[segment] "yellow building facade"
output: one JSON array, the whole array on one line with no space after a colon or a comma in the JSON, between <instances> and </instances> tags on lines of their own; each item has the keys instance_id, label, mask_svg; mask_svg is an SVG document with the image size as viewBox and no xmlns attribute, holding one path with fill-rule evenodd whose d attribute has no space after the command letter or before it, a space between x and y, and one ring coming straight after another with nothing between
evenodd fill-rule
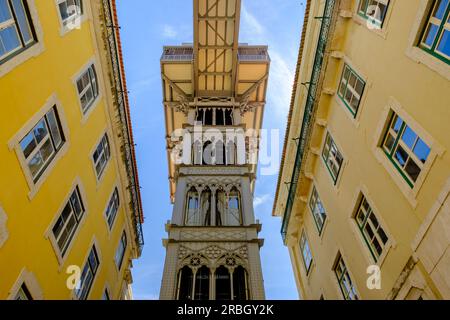
<instances>
[{"instance_id":1,"label":"yellow building facade","mask_svg":"<svg viewBox=\"0 0 450 320\"><path fill-rule=\"evenodd\" d=\"M120 41L115 0L0 0L0 96L2 101L0 123L0 153L2 158L0 169L0 299L131 299L130 289L132 260L139 257L143 245L141 225L143 218Z\"/></svg>"},{"instance_id":2,"label":"yellow building facade","mask_svg":"<svg viewBox=\"0 0 450 320\"><path fill-rule=\"evenodd\" d=\"M282 218L282 234L289 251L300 297L304 299L450 299L450 154L450 136L448 126L450 118L450 3L445 0L392 0L360 1L331 0L311 1L307 4L293 93L273 213Z\"/></svg>"}]
</instances>

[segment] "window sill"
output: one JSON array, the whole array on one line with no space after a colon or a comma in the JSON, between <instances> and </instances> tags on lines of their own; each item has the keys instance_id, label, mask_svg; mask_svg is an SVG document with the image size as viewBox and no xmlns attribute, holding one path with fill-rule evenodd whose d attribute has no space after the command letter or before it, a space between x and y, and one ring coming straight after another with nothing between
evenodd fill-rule
<instances>
[{"instance_id":1,"label":"window sill","mask_svg":"<svg viewBox=\"0 0 450 320\"><path fill-rule=\"evenodd\" d=\"M60 17L59 11L58 14L60 21L60 26L61 24L60 31L60 36L63 37L70 32L75 30L79 30L82 28L82 24L87 20L87 15L85 14L79 17L75 17L70 19L64 24Z\"/></svg>"},{"instance_id":2,"label":"window sill","mask_svg":"<svg viewBox=\"0 0 450 320\"><path fill-rule=\"evenodd\" d=\"M31 59L40 55L45 50L44 46L42 42L37 42L25 49L23 49L17 53L13 54L13 56L0 65L0 78L4 76L10 72L23 63Z\"/></svg>"},{"instance_id":3,"label":"window sill","mask_svg":"<svg viewBox=\"0 0 450 320\"><path fill-rule=\"evenodd\" d=\"M386 26L387 22L385 18L385 20L382 27L380 28L372 24L369 20L362 17L358 13L353 15L353 19L354 23L365 28L374 34L380 37L386 41L388 33L387 30Z\"/></svg>"},{"instance_id":4,"label":"window sill","mask_svg":"<svg viewBox=\"0 0 450 320\"><path fill-rule=\"evenodd\" d=\"M408 57L415 62L426 66L448 80L450 80L450 65L439 59L431 54L420 48L415 46L412 46L407 49L405 53L407 57Z\"/></svg>"}]
</instances>

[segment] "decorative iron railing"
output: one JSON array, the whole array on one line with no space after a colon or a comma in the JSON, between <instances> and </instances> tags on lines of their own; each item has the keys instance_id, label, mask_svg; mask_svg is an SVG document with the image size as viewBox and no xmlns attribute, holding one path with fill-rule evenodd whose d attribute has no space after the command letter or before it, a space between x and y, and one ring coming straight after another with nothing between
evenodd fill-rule
<instances>
[{"instance_id":1,"label":"decorative iron railing","mask_svg":"<svg viewBox=\"0 0 450 320\"><path fill-rule=\"evenodd\" d=\"M325 54L329 38L330 31L332 23L332 19L336 0L327 0L325 6L323 17L315 17L320 20L321 18L322 22L315 57L311 78L309 84L308 92L300 135L298 143L296 156L285 209L282 224L281 232L283 240L285 242L290 219L301 168L305 149L312 125L312 121L318 88L323 66Z\"/></svg>"},{"instance_id":2,"label":"decorative iron railing","mask_svg":"<svg viewBox=\"0 0 450 320\"><path fill-rule=\"evenodd\" d=\"M141 218L143 214L141 210L139 186L137 184L138 179L137 175L137 171L133 149L133 140L131 134L131 122L127 110L127 101L123 78L121 62L118 51L119 45L115 30L120 27L115 24L111 0L102 0L103 8L104 26L106 30L106 42L111 61L112 73L112 82L120 124L121 130L121 135L124 140L121 149L123 152L123 158L126 166L126 170L129 182L128 189L130 193L131 203L131 207L134 214L132 218L136 235L136 240L140 256L144 242Z\"/></svg>"},{"instance_id":3,"label":"decorative iron railing","mask_svg":"<svg viewBox=\"0 0 450 320\"><path fill-rule=\"evenodd\" d=\"M180 46L177 46L173 47L164 47L163 53L161 59L161 61L193 61L194 58L193 49L192 47Z\"/></svg>"},{"instance_id":4,"label":"decorative iron railing","mask_svg":"<svg viewBox=\"0 0 450 320\"><path fill-rule=\"evenodd\" d=\"M240 47L238 50L238 60L243 61L270 61L269 55L267 49L267 47Z\"/></svg>"}]
</instances>

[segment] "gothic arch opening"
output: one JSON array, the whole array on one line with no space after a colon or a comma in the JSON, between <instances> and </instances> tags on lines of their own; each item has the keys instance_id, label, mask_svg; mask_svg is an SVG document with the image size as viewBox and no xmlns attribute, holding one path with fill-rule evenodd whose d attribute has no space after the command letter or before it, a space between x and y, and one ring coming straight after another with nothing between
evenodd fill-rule
<instances>
[{"instance_id":1,"label":"gothic arch opening","mask_svg":"<svg viewBox=\"0 0 450 320\"><path fill-rule=\"evenodd\" d=\"M195 277L194 299L195 300L209 300L210 277L210 271L208 267L204 266L203 266L197 270Z\"/></svg>"},{"instance_id":2,"label":"gothic arch opening","mask_svg":"<svg viewBox=\"0 0 450 320\"><path fill-rule=\"evenodd\" d=\"M243 224L242 218L241 207L240 193L238 189L234 186L230 191L228 195L227 204L227 225L234 226L238 226Z\"/></svg>"},{"instance_id":3,"label":"gothic arch opening","mask_svg":"<svg viewBox=\"0 0 450 320\"><path fill-rule=\"evenodd\" d=\"M238 266L234 271L233 276L233 300L238 300L242 301L245 300L249 300L248 280L248 276L247 272L242 266Z\"/></svg>"},{"instance_id":4,"label":"gothic arch opening","mask_svg":"<svg viewBox=\"0 0 450 320\"><path fill-rule=\"evenodd\" d=\"M201 221L200 225L206 226L210 226L211 224L211 190L207 187L201 194L201 208L200 206L201 214Z\"/></svg>"},{"instance_id":5,"label":"gothic arch opening","mask_svg":"<svg viewBox=\"0 0 450 320\"><path fill-rule=\"evenodd\" d=\"M178 276L178 286L177 299L180 300L192 300L193 278L193 273L191 268L187 266L185 266L179 271Z\"/></svg>"},{"instance_id":6,"label":"gothic arch opening","mask_svg":"<svg viewBox=\"0 0 450 320\"><path fill-rule=\"evenodd\" d=\"M215 283L216 292L216 300L231 300L231 278L229 270L225 267L224 266L220 266L220 267L216 269L215 276L216 285Z\"/></svg>"},{"instance_id":7,"label":"gothic arch opening","mask_svg":"<svg viewBox=\"0 0 450 320\"><path fill-rule=\"evenodd\" d=\"M202 224L201 218L199 210L200 206L199 196L198 191L194 188L196 187L191 187L187 193L186 202L186 207L185 224L189 226L198 226Z\"/></svg>"}]
</instances>

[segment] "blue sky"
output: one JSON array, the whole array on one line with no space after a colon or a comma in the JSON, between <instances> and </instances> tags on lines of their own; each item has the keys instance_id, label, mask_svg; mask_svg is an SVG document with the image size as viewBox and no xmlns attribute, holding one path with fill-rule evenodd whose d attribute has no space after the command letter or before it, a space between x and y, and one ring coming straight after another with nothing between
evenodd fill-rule
<instances>
[{"instance_id":1,"label":"blue sky","mask_svg":"<svg viewBox=\"0 0 450 320\"><path fill-rule=\"evenodd\" d=\"M165 134L159 61L163 45L174 45L193 41L193 0L172 0L160 1L138 0L127 1L118 0L118 10L124 54L127 81L130 92L130 100L134 133L137 146L137 157L140 177L145 218L144 231L145 245L142 257L134 262L133 275L134 281L133 288L135 299L158 299L166 251L162 245L162 239L167 237L164 226L171 216L172 208L169 198L168 175L165 139ZM242 0L240 42L246 42L250 44L267 44L272 59L266 107L263 128L280 130L280 149L282 145L291 94L304 11L304 7L299 0ZM298 299L287 248L282 244L280 233L280 220L271 216L273 201L277 178L276 174L269 176L258 175L254 200L255 214L264 226L260 236L266 240L261 250L261 256L266 293L267 299Z\"/></svg>"}]
</instances>

